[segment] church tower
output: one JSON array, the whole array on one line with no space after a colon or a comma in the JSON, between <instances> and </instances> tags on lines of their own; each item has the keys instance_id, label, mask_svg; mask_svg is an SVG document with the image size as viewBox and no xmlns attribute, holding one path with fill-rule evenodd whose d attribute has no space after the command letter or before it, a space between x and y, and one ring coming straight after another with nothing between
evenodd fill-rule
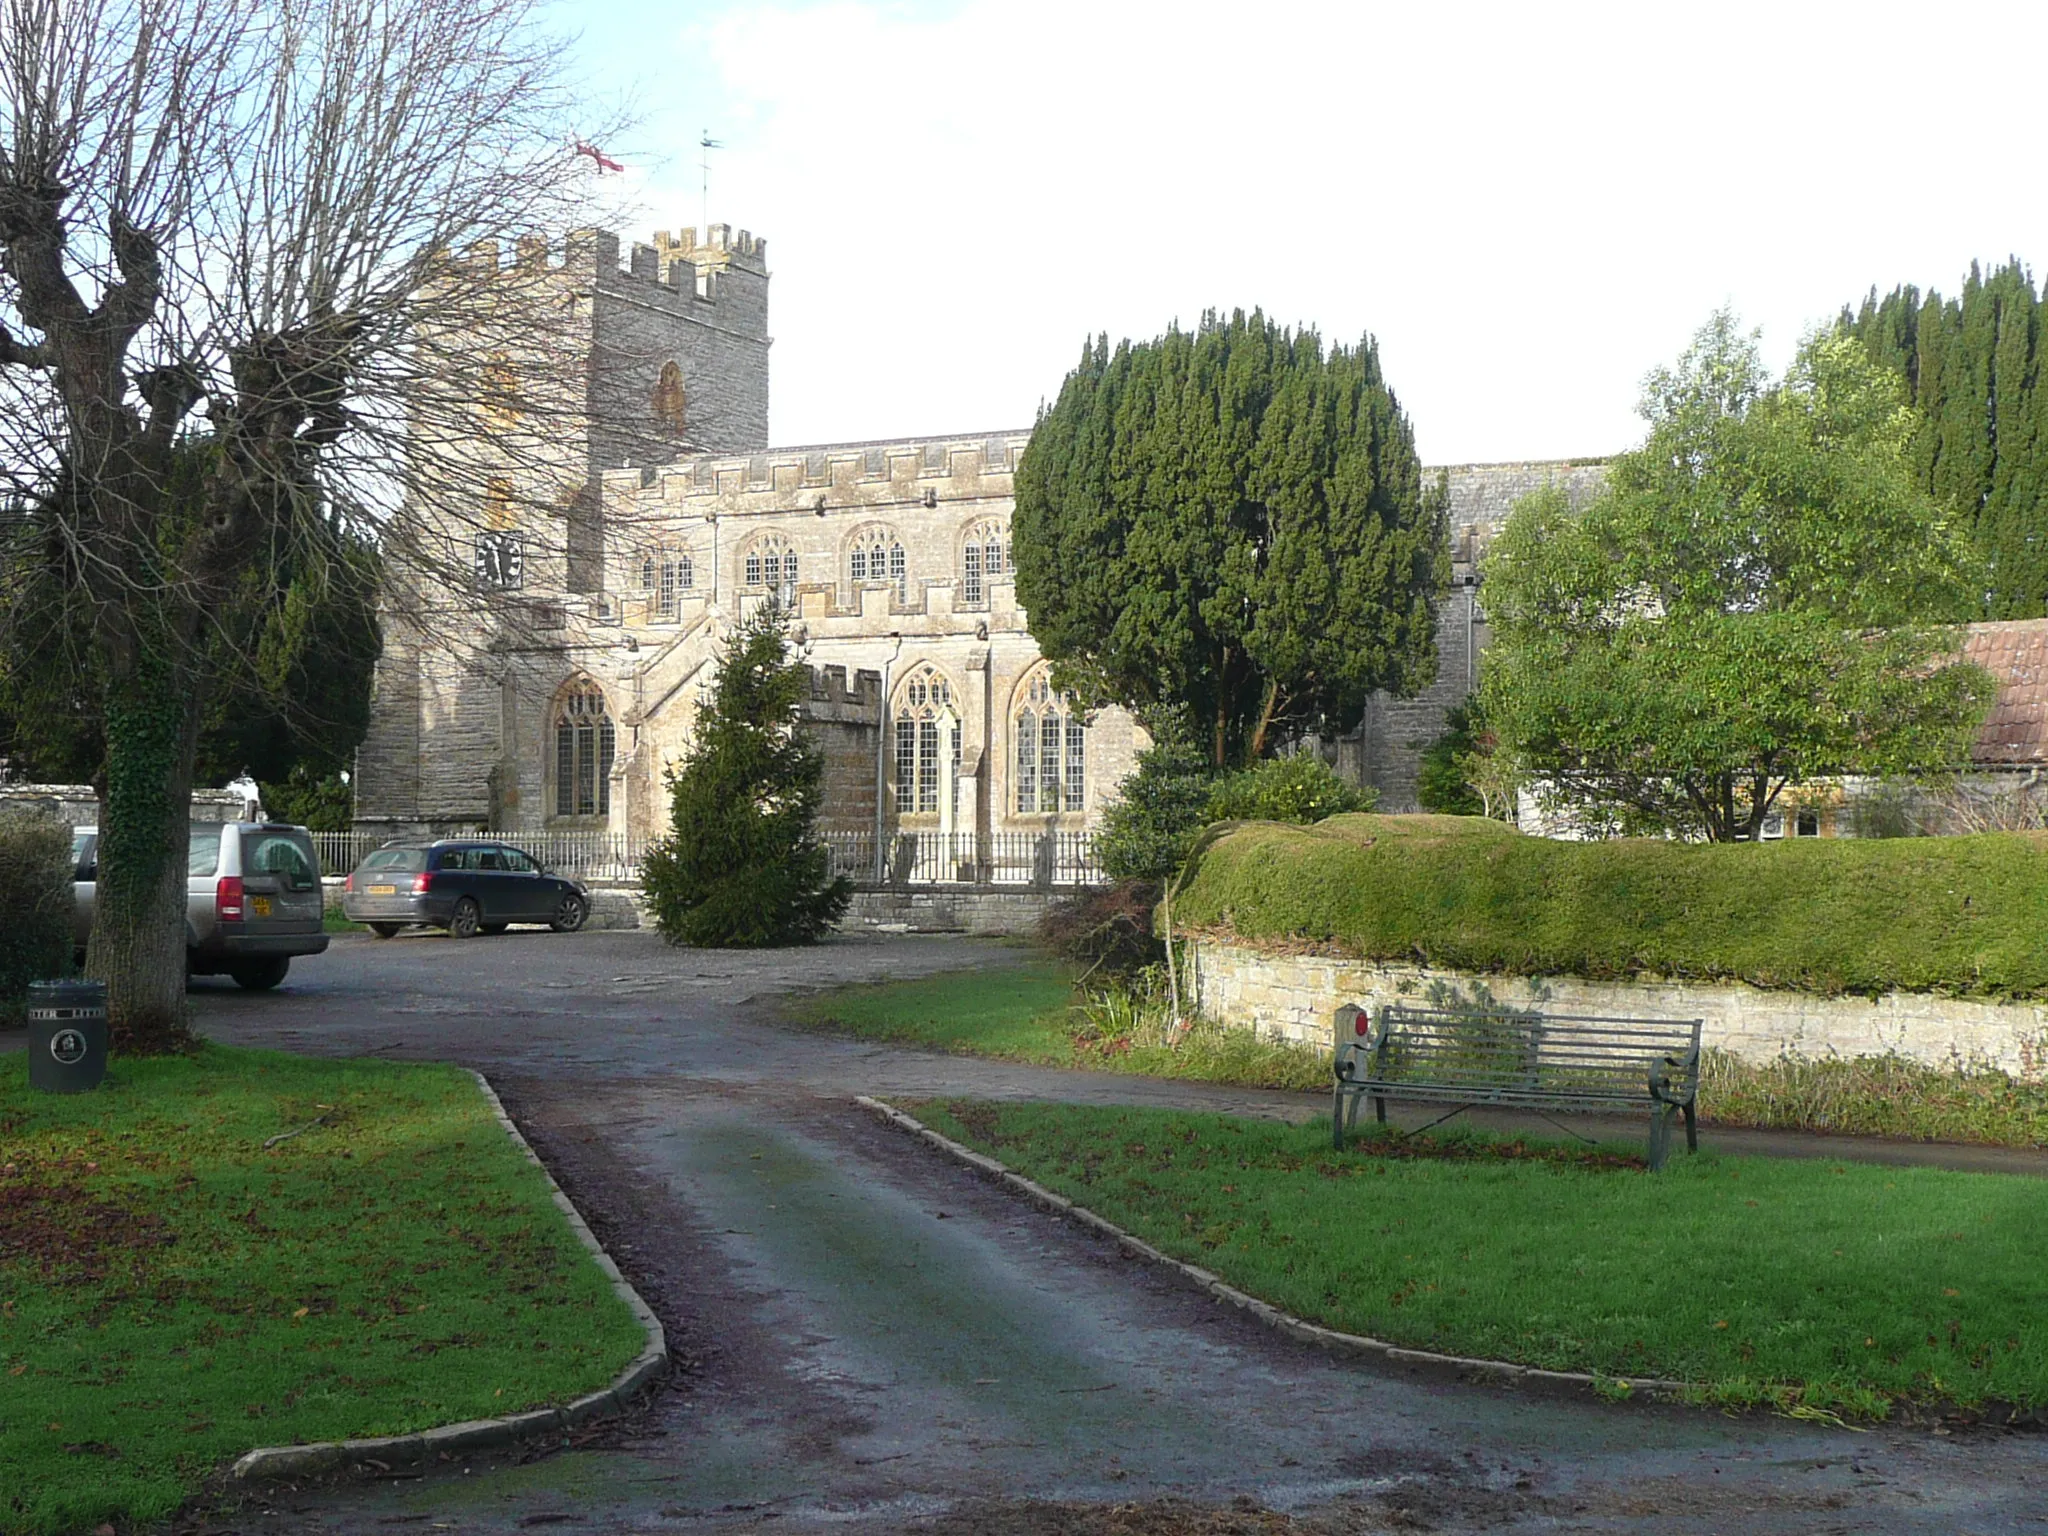
<instances>
[{"instance_id":1,"label":"church tower","mask_svg":"<svg viewBox=\"0 0 2048 1536\"><path fill-rule=\"evenodd\" d=\"M496 245L480 245L455 257L448 333L423 345L452 374L445 403L429 397L412 430L435 436L438 473L454 468L458 484L416 482L410 498L418 569L392 569L370 731L358 752L357 819L392 827L499 823L518 808L505 764L522 725L514 704L520 670L562 650L569 632L608 618L602 475L625 468L648 469L694 455L754 454L768 445L769 359L767 243L747 231L714 224L706 230L661 231L622 257L618 236L598 229L574 232L559 253L540 238L521 239L506 261ZM489 777L476 770L479 758L501 764Z\"/></svg>"}]
</instances>

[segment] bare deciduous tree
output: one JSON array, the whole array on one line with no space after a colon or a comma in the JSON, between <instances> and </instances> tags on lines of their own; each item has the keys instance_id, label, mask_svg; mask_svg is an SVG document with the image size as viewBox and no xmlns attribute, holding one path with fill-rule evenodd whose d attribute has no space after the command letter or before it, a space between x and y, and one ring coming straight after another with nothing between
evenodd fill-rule
<instances>
[{"instance_id":1,"label":"bare deciduous tree","mask_svg":"<svg viewBox=\"0 0 2048 1536\"><path fill-rule=\"evenodd\" d=\"M546 321L497 263L449 253L570 226L584 204L588 167L571 153L580 102L562 79L558 46L535 29L528 0L0 0L0 466L35 557L80 611L104 698L107 757L94 969L108 979L115 1037L133 1050L162 1046L181 1032L187 814L199 720L221 648L212 642L220 615L285 554L305 554L322 525L367 533L411 570L468 578L472 548L459 529L482 524L474 444L496 433L495 452L550 462L550 413L578 411L578 392L535 328Z\"/></svg>"}]
</instances>

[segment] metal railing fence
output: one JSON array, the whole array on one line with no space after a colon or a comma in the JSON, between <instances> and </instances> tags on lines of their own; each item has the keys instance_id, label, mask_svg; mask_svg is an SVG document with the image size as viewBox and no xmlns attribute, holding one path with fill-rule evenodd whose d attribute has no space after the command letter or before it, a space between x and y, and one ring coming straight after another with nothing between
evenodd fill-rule
<instances>
[{"instance_id":1,"label":"metal railing fence","mask_svg":"<svg viewBox=\"0 0 2048 1536\"><path fill-rule=\"evenodd\" d=\"M1055 888L1102 884L1106 878L1096 858L1093 835L1086 832L951 833L908 831L885 836L880 883L886 885L946 884ZM480 834L523 849L550 870L579 880L636 882L649 839L619 833L566 831L535 834ZM829 853L831 874L844 875L863 887L878 883L873 833L833 831L820 835ZM351 873L368 853L395 840L382 833L352 831L312 833L323 874L337 876Z\"/></svg>"},{"instance_id":2,"label":"metal railing fence","mask_svg":"<svg viewBox=\"0 0 2048 1536\"><path fill-rule=\"evenodd\" d=\"M1093 835L1086 832L1024 832L987 834L910 831L889 835L884 841L879 883L886 885L947 884L982 886L1069 887L1103 883L1106 878L1096 858ZM827 832L823 837L832 855L833 873L844 874L862 886L878 883L874 836L865 832Z\"/></svg>"}]
</instances>

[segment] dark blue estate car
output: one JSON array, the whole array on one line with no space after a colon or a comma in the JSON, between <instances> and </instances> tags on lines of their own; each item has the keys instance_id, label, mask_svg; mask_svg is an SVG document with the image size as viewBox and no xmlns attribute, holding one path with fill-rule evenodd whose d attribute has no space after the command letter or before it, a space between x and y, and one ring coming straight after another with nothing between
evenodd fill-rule
<instances>
[{"instance_id":1,"label":"dark blue estate car","mask_svg":"<svg viewBox=\"0 0 2048 1536\"><path fill-rule=\"evenodd\" d=\"M458 938L503 932L510 923L546 924L558 932L575 932L589 915L589 896L580 883L549 873L520 848L492 841L451 839L422 844L386 846L367 855L345 883L342 905L348 919L367 924L379 938L390 938L407 925L439 926Z\"/></svg>"}]
</instances>

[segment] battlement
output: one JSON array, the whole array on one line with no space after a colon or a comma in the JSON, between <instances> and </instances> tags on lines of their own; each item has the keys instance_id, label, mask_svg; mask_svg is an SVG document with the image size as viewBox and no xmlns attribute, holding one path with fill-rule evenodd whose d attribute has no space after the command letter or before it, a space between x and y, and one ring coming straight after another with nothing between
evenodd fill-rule
<instances>
[{"instance_id":1,"label":"battlement","mask_svg":"<svg viewBox=\"0 0 2048 1536\"><path fill-rule=\"evenodd\" d=\"M821 495L831 501L852 487L873 486L876 494L912 498L942 494L940 482L1011 476L1030 432L1014 430L927 438L782 447L744 455L694 454L659 469L606 471L604 477L606 497L688 502L750 493L771 496L801 495L806 509L823 513L814 504ZM1008 494L1000 484L982 494ZM835 510L855 510L849 504Z\"/></svg>"},{"instance_id":2,"label":"battlement","mask_svg":"<svg viewBox=\"0 0 2048 1536\"><path fill-rule=\"evenodd\" d=\"M848 710L862 715L871 714L879 709L881 700L881 674L876 670L861 668L853 674L850 685L846 666L837 664L810 669L812 713L821 708L827 710Z\"/></svg>"},{"instance_id":3,"label":"battlement","mask_svg":"<svg viewBox=\"0 0 2048 1536\"><path fill-rule=\"evenodd\" d=\"M713 223L700 241L695 227L654 231L653 244L633 243L626 265L621 264L621 238L611 231L589 228L569 232L558 254L547 239L535 235L518 238L509 262L503 262L497 241L478 241L465 249L455 263L470 274L570 278L602 284L605 289L672 306L679 300L715 304L725 295L721 292L732 280L751 285L766 284L766 241L749 231Z\"/></svg>"}]
</instances>

